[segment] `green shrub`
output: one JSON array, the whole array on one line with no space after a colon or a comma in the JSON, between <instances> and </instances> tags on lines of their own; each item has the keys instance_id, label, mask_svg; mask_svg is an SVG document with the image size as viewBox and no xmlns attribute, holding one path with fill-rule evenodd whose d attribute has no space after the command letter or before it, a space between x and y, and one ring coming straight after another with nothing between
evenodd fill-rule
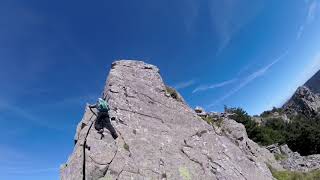
<instances>
[{"instance_id":1,"label":"green shrub","mask_svg":"<svg viewBox=\"0 0 320 180\"><path fill-rule=\"evenodd\" d=\"M285 129L286 125L281 119L268 119L265 123L265 124L261 126L257 123L249 116L247 112L240 108L227 108L228 113L233 113L233 115L229 117L233 119L237 122L242 123L245 127L249 138L261 145L268 145L277 143L281 144L285 142L284 127Z\"/></svg>"},{"instance_id":2,"label":"green shrub","mask_svg":"<svg viewBox=\"0 0 320 180\"><path fill-rule=\"evenodd\" d=\"M264 111L263 114L262 112L260 116L263 117L267 117L272 114L276 112L280 113L279 114L283 113L283 109L281 108L279 108L273 107L271 111Z\"/></svg>"},{"instance_id":3,"label":"green shrub","mask_svg":"<svg viewBox=\"0 0 320 180\"><path fill-rule=\"evenodd\" d=\"M298 151L301 155L318 154L320 153L320 123L319 119L306 119L305 117L301 116L297 116L287 125L289 126L285 129L287 137L286 138L286 142L290 148L294 151Z\"/></svg>"},{"instance_id":4,"label":"green shrub","mask_svg":"<svg viewBox=\"0 0 320 180\"><path fill-rule=\"evenodd\" d=\"M286 123L285 121L280 118L265 118L261 125L257 124L243 109L239 108L229 108L225 107L225 112L234 113L230 117L239 123L242 123L245 127L249 138L261 145L267 146L268 145L277 143L280 144L287 144L289 148L300 153L301 155L320 154L320 117L311 118L307 119L306 117L302 115L292 116L290 123ZM273 111L266 111L260 116L267 116L272 113L277 112L282 113L282 108L273 108Z\"/></svg>"}]
</instances>

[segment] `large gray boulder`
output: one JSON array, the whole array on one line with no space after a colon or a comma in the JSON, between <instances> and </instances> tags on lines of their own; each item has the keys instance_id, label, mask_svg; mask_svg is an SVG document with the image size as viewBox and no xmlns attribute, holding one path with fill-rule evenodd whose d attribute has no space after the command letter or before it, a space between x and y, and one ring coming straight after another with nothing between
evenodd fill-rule
<instances>
[{"instance_id":1,"label":"large gray boulder","mask_svg":"<svg viewBox=\"0 0 320 180\"><path fill-rule=\"evenodd\" d=\"M302 156L297 152L293 152L286 144L282 145L274 144L267 147L270 151L271 152L277 156L280 163L283 168L287 170L294 171L307 172L320 169L320 154L316 154L307 156Z\"/></svg>"},{"instance_id":2,"label":"large gray boulder","mask_svg":"<svg viewBox=\"0 0 320 180\"><path fill-rule=\"evenodd\" d=\"M259 149L249 153L245 143L250 143L245 134L240 135L234 134L235 138L240 140L243 135L246 142L242 144L227 136L217 134L213 127L201 119L185 102L166 95L168 91L162 80L157 67L139 61L122 60L113 63L108 77L103 95L106 96L112 109L109 113L117 120L111 121L119 136L115 141L106 129L103 138L92 125L95 119L94 112L87 108L84 115L77 128L74 149L66 164L61 167L61 180L69 180L122 179L178 179L189 180L193 179L254 180L266 180L273 179L264 159L259 158L260 155L252 155L259 152ZM242 127L237 132L246 132Z\"/></svg>"}]
</instances>

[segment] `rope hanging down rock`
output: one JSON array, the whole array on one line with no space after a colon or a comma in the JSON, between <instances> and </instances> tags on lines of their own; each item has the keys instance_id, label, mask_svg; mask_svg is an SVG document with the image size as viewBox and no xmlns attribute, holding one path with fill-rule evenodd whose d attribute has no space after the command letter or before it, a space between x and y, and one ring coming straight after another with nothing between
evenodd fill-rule
<instances>
[{"instance_id":1,"label":"rope hanging down rock","mask_svg":"<svg viewBox=\"0 0 320 180\"><path fill-rule=\"evenodd\" d=\"M85 151L87 147L88 149L89 151L90 149L90 147L86 145L87 138L91 129L93 124L94 124L95 120L93 121L91 121L91 120L94 114L97 118L97 114L93 111L91 110L93 109L89 108L92 113L93 113L90 118L91 123L89 127L84 140L83 149L83 178L81 179L85 180L86 174L85 172L86 168L86 156Z\"/></svg>"}]
</instances>

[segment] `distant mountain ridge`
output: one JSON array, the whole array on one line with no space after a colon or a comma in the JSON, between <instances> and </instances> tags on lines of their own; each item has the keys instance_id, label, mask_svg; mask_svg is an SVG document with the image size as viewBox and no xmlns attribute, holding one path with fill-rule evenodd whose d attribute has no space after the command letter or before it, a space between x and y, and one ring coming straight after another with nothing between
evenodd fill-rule
<instances>
[{"instance_id":1,"label":"distant mountain ridge","mask_svg":"<svg viewBox=\"0 0 320 180\"><path fill-rule=\"evenodd\" d=\"M320 71L319 71L314 75L302 86L298 87L298 88L291 98L283 105L283 108L287 114L296 115L301 114L307 117L308 118L313 118L319 115L320 113Z\"/></svg>"},{"instance_id":2,"label":"distant mountain ridge","mask_svg":"<svg viewBox=\"0 0 320 180\"><path fill-rule=\"evenodd\" d=\"M320 94L320 69L316 74L311 77L305 84L305 86L306 86L312 91L315 93Z\"/></svg>"}]
</instances>

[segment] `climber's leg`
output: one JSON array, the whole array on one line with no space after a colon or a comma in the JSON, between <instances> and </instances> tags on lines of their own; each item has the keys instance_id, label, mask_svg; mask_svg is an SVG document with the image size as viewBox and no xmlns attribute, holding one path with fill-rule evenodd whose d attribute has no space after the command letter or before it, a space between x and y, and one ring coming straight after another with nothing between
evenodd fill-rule
<instances>
[{"instance_id":1,"label":"climber's leg","mask_svg":"<svg viewBox=\"0 0 320 180\"><path fill-rule=\"evenodd\" d=\"M96 130L99 131L102 129L102 131L104 127L104 123L103 122L107 115L103 112L99 112L97 117L94 123L95 123L94 125Z\"/></svg>"},{"instance_id":2,"label":"climber's leg","mask_svg":"<svg viewBox=\"0 0 320 180\"><path fill-rule=\"evenodd\" d=\"M118 136L115 130L110 121L109 119L106 124L106 127L110 132L113 138L116 139Z\"/></svg>"}]
</instances>

